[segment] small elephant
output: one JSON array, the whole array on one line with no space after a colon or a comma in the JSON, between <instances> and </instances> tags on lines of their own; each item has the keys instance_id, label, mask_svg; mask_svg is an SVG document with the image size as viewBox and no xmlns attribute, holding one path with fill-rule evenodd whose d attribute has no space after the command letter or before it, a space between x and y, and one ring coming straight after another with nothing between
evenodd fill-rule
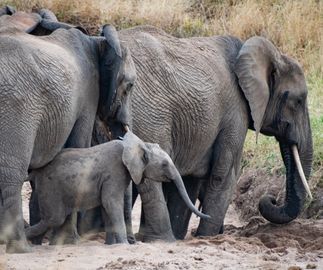
<instances>
[{"instance_id":1,"label":"small elephant","mask_svg":"<svg viewBox=\"0 0 323 270\"><path fill-rule=\"evenodd\" d=\"M33 171L31 176L35 181L38 194L41 221L37 224L26 229L26 235L28 239L44 235L49 229L61 226L64 222L67 216L75 210L87 210L102 205L106 235L105 244L128 243L124 215L124 194L132 178L135 184L139 184L145 178L155 181L174 182L187 206L195 213L204 219L209 217L199 212L191 202L187 194L181 177L169 155L156 144L145 143L132 133L128 131L122 140L115 140L89 148L75 148L63 149L48 166Z\"/></svg>"}]
</instances>

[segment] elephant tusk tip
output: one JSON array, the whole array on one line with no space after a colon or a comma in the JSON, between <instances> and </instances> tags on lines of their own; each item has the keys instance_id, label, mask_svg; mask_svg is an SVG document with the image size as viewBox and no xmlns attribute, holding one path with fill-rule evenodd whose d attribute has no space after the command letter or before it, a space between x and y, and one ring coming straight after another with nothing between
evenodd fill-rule
<instances>
[{"instance_id":1,"label":"elephant tusk tip","mask_svg":"<svg viewBox=\"0 0 323 270\"><path fill-rule=\"evenodd\" d=\"M130 130L128 125L124 125L124 130L127 132Z\"/></svg>"}]
</instances>

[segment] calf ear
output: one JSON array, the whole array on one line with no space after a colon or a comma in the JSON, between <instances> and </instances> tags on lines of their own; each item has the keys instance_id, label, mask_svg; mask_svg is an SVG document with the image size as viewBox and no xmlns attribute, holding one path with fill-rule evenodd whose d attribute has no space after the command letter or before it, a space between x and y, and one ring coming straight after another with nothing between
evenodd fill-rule
<instances>
[{"instance_id":1,"label":"calf ear","mask_svg":"<svg viewBox=\"0 0 323 270\"><path fill-rule=\"evenodd\" d=\"M124 164L127 168L129 172L132 179L136 185L140 184L143 177L143 173L148 162L147 155L148 150L143 142L137 137L133 133L128 132L124 137L123 141L124 149L122 155L122 160Z\"/></svg>"},{"instance_id":2,"label":"calf ear","mask_svg":"<svg viewBox=\"0 0 323 270\"><path fill-rule=\"evenodd\" d=\"M113 26L109 25L105 25L102 30L102 34L104 37L100 59L100 91L99 112L103 120L106 120L109 114L111 106L116 95L118 84L118 75L122 62L122 53L119 39L118 34L116 30Z\"/></svg>"}]
</instances>

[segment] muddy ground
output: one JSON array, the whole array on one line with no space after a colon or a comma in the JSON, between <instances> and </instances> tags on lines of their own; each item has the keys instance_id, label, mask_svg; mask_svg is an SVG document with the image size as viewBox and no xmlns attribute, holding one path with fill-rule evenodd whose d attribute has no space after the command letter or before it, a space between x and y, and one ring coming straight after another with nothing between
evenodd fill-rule
<instances>
[{"instance_id":1,"label":"muddy ground","mask_svg":"<svg viewBox=\"0 0 323 270\"><path fill-rule=\"evenodd\" d=\"M191 233L197 226L199 220L195 217L191 220L189 232L185 240L172 243L157 242L153 243L145 243L139 242L134 245L120 245L108 246L104 245L104 234L94 235L88 235L87 239L82 239L79 245L55 246L46 245L34 247L34 252L29 254L19 254L9 255L4 253L4 246L0 246L0 269L99 269L143 269L148 270L163 269L167 270L180 269L285 269L293 270L302 269L323 269L323 220L305 219L299 219L287 225L281 226L270 224L257 215L256 204L258 197L265 192L259 189L259 183L255 182L259 175L252 173L243 176L239 182L234 201L230 207L225 220L225 234L214 237L200 238L192 238ZM135 232L139 226L140 202L136 202L133 213ZM276 184L270 184L265 190L274 193L281 192L282 179L277 179ZM25 183L23 192L24 212L27 219L27 207L29 188Z\"/></svg>"}]
</instances>

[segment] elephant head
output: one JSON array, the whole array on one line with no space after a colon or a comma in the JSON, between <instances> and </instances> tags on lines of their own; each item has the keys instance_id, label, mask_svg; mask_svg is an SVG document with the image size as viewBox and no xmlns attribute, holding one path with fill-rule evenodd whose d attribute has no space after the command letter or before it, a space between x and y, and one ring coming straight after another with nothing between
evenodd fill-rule
<instances>
[{"instance_id":1,"label":"elephant head","mask_svg":"<svg viewBox=\"0 0 323 270\"><path fill-rule=\"evenodd\" d=\"M160 148L158 144L145 143L132 133L133 132L128 131L123 138L124 149L122 155L122 160L135 184L140 184L144 178L153 181L169 182L173 181L177 188L182 198L191 211L202 218L209 218L209 216L202 213L193 205L187 193L182 179L179 172L175 166L172 160L166 152Z\"/></svg>"},{"instance_id":2,"label":"elephant head","mask_svg":"<svg viewBox=\"0 0 323 270\"><path fill-rule=\"evenodd\" d=\"M268 220L274 223L281 224L290 222L298 216L304 204L307 192L311 196L306 179L310 174L312 164L313 152L312 140L310 123L307 102L307 89L304 75L300 66L296 61L285 55L281 54L275 46L267 39L260 37L252 37L244 43L237 57L235 68L235 72L238 78L239 84L248 102L251 114L251 125L258 135L259 132L276 138L279 143L281 153L286 169L286 191L284 204L281 206L276 206L276 199L272 196L265 196L261 198L259 205L260 213Z\"/></svg>"},{"instance_id":3,"label":"elephant head","mask_svg":"<svg viewBox=\"0 0 323 270\"><path fill-rule=\"evenodd\" d=\"M86 34L89 34L83 27L70 25L70 24L59 22L53 12L47 9L41 9L34 13L16 12L15 9L9 6L4 6L6 7L0 9L0 27L13 27L18 29L24 32L39 36L48 35L54 31L59 28L68 29L72 28L76 28Z\"/></svg>"},{"instance_id":4,"label":"elephant head","mask_svg":"<svg viewBox=\"0 0 323 270\"><path fill-rule=\"evenodd\" d=\"M132 91L136 78L136 73L134 64L129 51L126 46L120 44L117 32L115 30L113 26L107 25L103 27L102 34L107 42L103 43L106 45L101 47L103 57L101 58L100 65L100 86L101 90L98 113L99 117L108 125L112 133L115 138L124 134L125 132L131 124L131 99Z\"/></svg>"},{"instance_id":5,"label":"elephant head","mask_svg":"<svg viewBox=\"0 0 323 270\"><path fill-rule=\"evenodd\" d=\"M13 15L16 11L14 7L10 6L6 5L8 6L6 6L2 8L0 8L0 16L5 15Z\"/></svg>"}]
</instances>

